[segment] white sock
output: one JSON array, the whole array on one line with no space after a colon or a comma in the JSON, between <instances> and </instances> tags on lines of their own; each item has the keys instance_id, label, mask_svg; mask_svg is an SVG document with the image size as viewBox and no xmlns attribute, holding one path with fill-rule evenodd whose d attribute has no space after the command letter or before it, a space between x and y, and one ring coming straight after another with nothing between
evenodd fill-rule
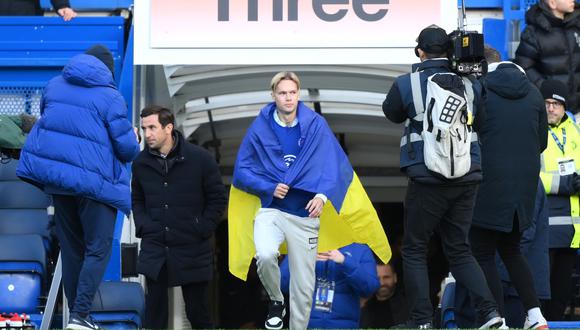
<instances>
[{"instance_id":1,"label":"white sock","mask_svg":"<svg viewBox=\"0 0 580 330\"><path fill-rule=\"evenodd\" d=\"M529 310L528 309L527 316L528 318L531 323L540 322L545 320L543 316L539 307L536 307Z\"/></svg>"}]
</instances>

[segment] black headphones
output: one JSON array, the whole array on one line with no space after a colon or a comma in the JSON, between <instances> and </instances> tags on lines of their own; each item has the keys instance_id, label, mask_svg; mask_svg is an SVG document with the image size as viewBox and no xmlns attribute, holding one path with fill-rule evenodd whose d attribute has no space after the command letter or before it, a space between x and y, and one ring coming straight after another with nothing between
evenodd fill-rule
<instances>
[{"instance_id":1,"label":"black headphones","mask_svg":"<svg viewBox=\"0 0 580 330\"><path fill-rule=\"evenodd\" d=\"M414 52L417 57L420 57L418 50L419 49L419 45L417 45L416 47L415 45Z\"/></svg>"}]
</instances>

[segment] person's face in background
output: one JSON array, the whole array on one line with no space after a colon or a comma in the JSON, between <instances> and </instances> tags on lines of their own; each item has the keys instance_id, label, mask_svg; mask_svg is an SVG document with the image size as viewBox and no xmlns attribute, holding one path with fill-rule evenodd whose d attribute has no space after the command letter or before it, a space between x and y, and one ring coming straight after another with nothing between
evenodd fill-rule
<instances>
[{"instance_id":1,"label":"person's face in background","mask_svg":"<svg viewBox=\"0 0 580 330\"><path fill-rule=\"evenodd\" d=\"M551 125L558 125L562 119L565 113L565 108L564 104L554 99L545 99L545 103L548 119L548 124Z\"/></svg>"},{"instance_id":2,"label":"person's face in background","mask_svg":"<svg viewBox=\"0 0 580 330\"><path fill-rule=\"evenodd\" d=\"M167 124L164 128L159 121L159 114L154 114L149 116L142 118L142 128L145 139L145 141L149 147L154 150L159 150L164 149L167 145L172 143L171 137L173 128L173 124ZM169 150L171 147L169 145Z\"/></svg>"},{"instance_id":3,"label":"person's face in background","mask_svg":"<svg viewBox=\"0 0 580 330\"><path fill-rule=\"evenodd\" d=\"M380 282L380 286L375 295L376 295L377 299L381 301L386 300L393 296L395 291L398 279L397 280L397 275L391 265L388 264L384 265L377 265L377 274Z\"/></svg>"},{"instance_id":4,"label":"person's face in background","mask_svg":"<svg viewBox=\"0 0 580 330\"><path fill-rule=\"evenodd\" d=\"M573 0L556 0L557 6L556 5L557 10L558 10L564 13L572 13L574 10L575 5L575 1Z\"/></svg>"},{"instance_id":5,"label":"person's face in background","mask_svg":"<svg viewBox=\"0 0 580 330\"><path fill-rule=\"evenodd\" d=\"M575 1L573 0L547 0L547 4L550 9L555 16L561 18L563 18L565 14L572 13L574 10L575 5Z\"/></svg>"}]
</instances>

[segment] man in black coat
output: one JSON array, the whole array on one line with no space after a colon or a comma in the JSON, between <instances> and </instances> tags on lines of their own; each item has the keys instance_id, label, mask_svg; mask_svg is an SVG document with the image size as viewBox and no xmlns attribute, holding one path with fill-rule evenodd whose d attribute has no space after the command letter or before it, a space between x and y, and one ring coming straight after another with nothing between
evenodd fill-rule
<instances>
[{"instance_id":1,"label":"man in black coat","mask_svg":"<svg viewBox=\"0 0 580 330\"><path fill-rule=\"evenodd\" d=\"M524 68L529 79L539 88L546 79L556 79L565 83L568 87L569 100L568 108L576 114L580 109L580 6L576 5L574 0L540 0L537 4L531 7L526 14L526 28L522 34L520 43L516 52L515 62Z\"/></svg>"},{"instance_id":2,"label":"man in black coat","mask_svg":"<svg viewBox=\"0 0 580 330\"><path fill-rule=\"evenodd\" d=\"M537 329L548 326L541 312L529 265L520 250L521 232L530 226L533 215L540 168L540 155L547 145L547 121L542 96L537 88L530 83L522 68L510 62L499 62L499 55L496 50L486 47L485 51L490 70L485 79L488 90L486 103L487 117L480 130L482 157L483 180L480 186L475 206L470 238L473 253L485 274L489 286L503 314L504 310L502 286L495 260L496 250L502 259L527 312L525 328Z\"/></svg>"},{"instance_id":3,"label":"man in black coat","mask_svg":"<svg viewBox=\"0 0 580 330\"><path fill-rule=\"evenodd\" d=\"M44 14L39 0L0 0L0 16L41 16ZM66 21L68 21L77 16L77 13L70 7L69 0L51 0L51 3L55 11Z\"/></svg>"},{"instance_id":4,"label":"man in black coat","mask_svg":"<svg viewBox=\"0 0 580 330\"><path fill-rule=\"evenodd\" d=\"M155 329L168 329L168 287L181 286L185 303L187 316L193 328L212 328L208 296L209 283L213 276L213 250L211 238L221 218L226 204L225 191L217 164L208 152L195 145L188 143L180 133L174 129L174 117L170 110L157 106L150 106L141 111L142 125L146 146L132 165L132 197L136 236L141 238L141 249L138 262L138 271L146 277L147 292L144 328Z\"/></svg>"}]
</instances>

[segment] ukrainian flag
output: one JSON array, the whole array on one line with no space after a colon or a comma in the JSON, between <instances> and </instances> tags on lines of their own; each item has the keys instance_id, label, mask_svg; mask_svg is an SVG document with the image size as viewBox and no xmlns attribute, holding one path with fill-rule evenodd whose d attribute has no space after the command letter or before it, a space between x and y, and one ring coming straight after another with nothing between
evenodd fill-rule
<instances>
[{"instance_id":1,"label":"ukrainian flag","mask_svg":"<svg viewBox=\"0 0 580 330\"><path fill-rule=\"evenodd\" d=\"M271 103L264 107L248 130L239 150L229 197L228 219L229 241L229 268L231 273L242 280L246 280L249 267L255 252L253 237L253 222L259 208L263 205L270 205L275 187L279 183L284 183L293 188L300 189L314 193L323 193L329 198L321 214L318 251L327 251L355 243L367 244L384 263L388 262L391 256L390 246L377 214L371 202L342 149L323 117L299 102L297 116L301 132L301 150L295 162L288 169L283 162L281 148L271 124L275 103Z\"/></svg>"}]
</instances>

